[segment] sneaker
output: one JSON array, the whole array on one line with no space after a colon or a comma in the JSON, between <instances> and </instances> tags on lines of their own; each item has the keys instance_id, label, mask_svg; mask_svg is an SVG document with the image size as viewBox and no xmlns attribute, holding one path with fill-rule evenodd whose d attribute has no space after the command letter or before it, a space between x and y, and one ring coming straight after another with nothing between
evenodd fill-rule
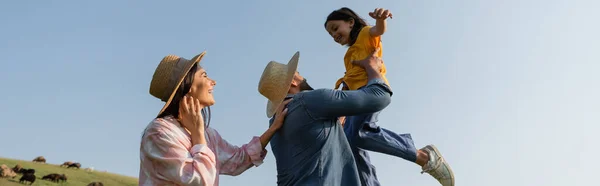
<instances>
[{"instance_id":1,"label":"sneaker","mask_svg":"<svg viewBox=\"0 0 600 186\"><path fill-rule=\"evenodd\" d=\"M449 165L438 150L434 145L428 145L420 149L428 154L430 158L428 162L423 168L421 174L425 173L425 172L429 174L437 180L444 186L454 186L454 175Z\"/></svg>"}]
</instances>

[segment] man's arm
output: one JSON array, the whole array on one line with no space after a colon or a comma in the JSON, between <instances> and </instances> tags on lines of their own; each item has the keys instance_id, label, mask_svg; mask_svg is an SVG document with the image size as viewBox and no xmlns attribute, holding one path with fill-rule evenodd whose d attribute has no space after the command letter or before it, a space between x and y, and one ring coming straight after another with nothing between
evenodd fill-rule
<instances>
[{"instance_id":1,"label":"man's arm","mask_svg":"<svg viewBox=\"0 0 600 186\"><path fill-rule=\"evenodd\" d=\"M382 110L390 104L392 92L386 84L380 79L372 79L366 87L359 90L344 91L329 89L319 89L303 94L303 101L309 113L313 118L318 119L334 118L342 116L347 116L363 114L376 112Z\"/></svg>"},{"instance_id":2,"label":"man's arm","mask_svg":"<svg viewBox=\"0 0 600 186\"><path fill-rule=\"evenodd\" d=\"M343 91L328 89L322 89L316 90L303 94L303 102L311 116L317 119L321 119L344 116L348 116L369 113L376 112L381 110L388 106L391 101L392 90L388 87L382 79L379 70L381 68L382 62L376 55L379 49L378 47L372 54L372 55L363 60L353 62L366 70L369 82L364 88L357 90Z\"/></svg>"}]
</instances>

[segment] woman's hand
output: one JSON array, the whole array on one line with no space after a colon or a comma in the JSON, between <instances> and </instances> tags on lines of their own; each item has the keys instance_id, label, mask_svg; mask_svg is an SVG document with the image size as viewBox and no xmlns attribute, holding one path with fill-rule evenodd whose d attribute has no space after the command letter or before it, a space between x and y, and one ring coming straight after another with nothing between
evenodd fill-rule
<instances>
[{"instance_id":1,"label":"woman's hand","mask_svg":"<svg viewBox=\"0 0 600 186\"><path fill-rule=\"evenodd\" d=\"M271 127L276 130L280 129L282 127L285 117L287 114L287 104L293 100L293 98L291 99L289 99L282 102L277 109L275 114L275 118Z\"/></svg>"},{"instance_id":2,"label":"woman's hand","mask_svg":"<svg viewBox=\"0 0 600 186\"><path fill-rule=\"evenodd\" d=\"M276 111L274 120L270 127L260 136L260 140L262 148L264 149L269 142L273 136L275 132L281 128L284 122L284 120L287 114L288 109L287 108L287 104L293 100L293 98L284 101L280 104Z\"/></svg>"},{"instance_id":3,"label":"woman's hand","mask_svg":"<svg viewBox=\"0 0 600 186\"><path fill-rule=\"evenodd\" d=\"M203 108L200 104L198 99L194 98L191 96L185 95L181 101L179 108L179 119L182 124L186 129L190 131L193 145L198 144L206 144L204 120L201 111Z\"/></svg>"}]
</instances>

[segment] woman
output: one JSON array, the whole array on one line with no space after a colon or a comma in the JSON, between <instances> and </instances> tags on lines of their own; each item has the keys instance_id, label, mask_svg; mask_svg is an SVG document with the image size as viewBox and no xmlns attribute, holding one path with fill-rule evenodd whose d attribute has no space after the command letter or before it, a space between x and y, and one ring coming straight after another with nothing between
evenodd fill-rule
<instances>
[{"instance_id":1,"label":"woman","mask_svg":"<svg viewBox=\"0 0 600 186\"><path fill-rule=\"evenodd\" d=\"M208 77L206 71L198 64L206 52L203 52L190 60L173 55L165 56L156 69L150 85L150 94L166 102L156 118L146 127L141 141L140 156L141 160L139 181L139 185L187 185L216 186L219 182L218 174L237 175L254 166L259 166L265 157L266 153L265 147L273 135L281 126L287 110L278 109L278 117L267 131L259 137L253 137L249 143L239 147L230 144L222 138L217 131L209 127L210 115L210 108L215 102L212 92L216 82Z\"/></svg>"}]
</instances>

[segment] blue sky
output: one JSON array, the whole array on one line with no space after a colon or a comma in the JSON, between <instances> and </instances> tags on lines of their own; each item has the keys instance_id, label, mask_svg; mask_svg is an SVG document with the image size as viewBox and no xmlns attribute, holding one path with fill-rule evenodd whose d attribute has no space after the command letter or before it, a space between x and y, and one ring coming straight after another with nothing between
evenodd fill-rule
<instances>
[{"instance_id":1,"label":"blue sky","mask_svg":"<svg viewBox=\"0 0 600 186\"><path fill-rule=\"evenodd\" d=\"M231 143L241 145L266 130L268 123L265 113L266 100L257 92L258 78L269 60L285 62L297 51L301 52L299 70L315 88L332 88L337 78L342 76L344 48L334 43L323 27L323 21L331 11L344 6L352 8L370 23L375 24L367 13L377 7L388 8L395 14L384 37L384 57L388 70L388 78L395 92L392 104L380 115L380 125L399 133L411 133L418 147L433 143L437 145L453 167L459 186L486 185L590 185L599 164L594 155L600 153L597 147L600 116L600 74L600 45L599 2L590 0L514 0L492 1L463 0L451 1L432 0L422 1L227 1L211 2L189 1L131 1L7 1L0 3L0 45L2 90L0 94L0 130L5 140L0 156L29 160L43 154L51 164L77 160L84 166L137 177L139 166L139 143L142 130L161 108L162 103L147 92L154 69L164 55L174 54L189 58L207 49L207 54L201 63L217 82L211 126ZM370 153L383 185L437 185L436 181L427 175L419 175L419 167L400 159L376 153ZM253 168L238 177L221 176L222 185L275 185L276 175L274 157L270 153L262 166Z\"/></svg>"}]
</instances>

